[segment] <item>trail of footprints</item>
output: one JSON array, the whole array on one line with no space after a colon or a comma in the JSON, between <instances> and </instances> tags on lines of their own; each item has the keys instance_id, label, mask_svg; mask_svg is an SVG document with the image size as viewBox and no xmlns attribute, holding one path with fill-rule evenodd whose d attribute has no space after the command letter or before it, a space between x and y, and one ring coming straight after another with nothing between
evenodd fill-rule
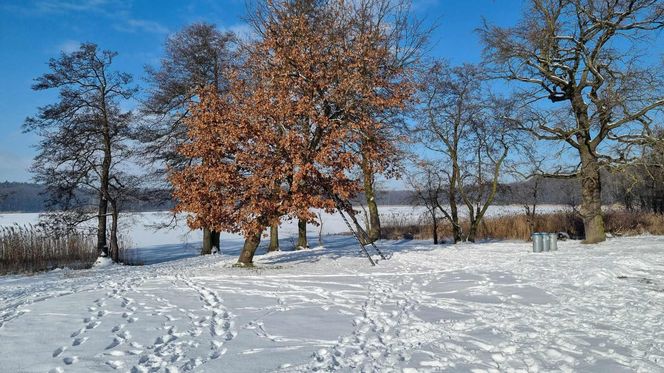
<instances>
[{"instance_id":1,"label":"trail of footprints","mask_svg":"<svg viewBox=\"0 0 664 373\"><path fill-rule=\"evenodd\" d=\"M104 296L94 301L87 309L89 315L83 319L82 327L70 334L70 344L61 346L54 350L52 354L53 358L66 365L76 364L80 358L73 353L92 338L89 332L104 325L104 317L109 314L108 302L120 305L122 322L110 328L111 340L97 356L109 359L104 363L114 369L127 369L127 357L134 356L135 364L128 370L135 373L161 371L170 372L191 371L210 361L218 359L228 351L224 345L237 335L233 316L223 305L221 297L214 290L194 282L183 276L178 276L173 286L178 286L178 282L195 291L201 301L204 314L179 307L167 299L148 293L144 293L137 290L143 279L128 280L120 283L108 282L105 287L111 288ZM148 315L165 318L157 330L161 332L150 345L145 346L133 340L129 328L140 319L135 315L140 306ZM192 358L192 351L199 348L201 337L207 331L209 335L209 348L205 354ZM152 302L138 303L129 296L132 292L151 298ZM189 321L186 330L180 331L175 324L181 320ZM51 372L60 372L64 370L60 367L55 367Z\"/></svg>"},{"instance_id":2,"label":"trail of footprints","mask_svg":"<svg viewBox=\"0 0 664 373\"><path fill-rule=\"evenodd\" d=\"M162 306L155 309L155 315L163 316L166 320L163 329L166 333L158 337L153 344L147 348L150 352L141 354L137 365L132 368L132 372L145 372L163 370L167 372L190 371L212 360L218 359L227 351L224 344L234 338L237 334L234 327L233 317L225 308L219 295L213 290L202 285L199 285L180 275L177 279L196 292L203 304L203 309L211 314L200 317L192 312L174 305L166 299L147 294ZM191 355L191 350L199 347L198 337L202 335L206 328L209 330L210 338L209 353L203 356L191 357L185 361L185 356ZM181 319L166 312L175 309L189 319L192 327L180 333L175 326L170 324Z\"/></svg>"},{"instance_id":3,"label":"trail of footprints","mask_svg":"<svg viewBox=\"0 0 664 373\"><path fill-rule=\"evenodd\" d=\"M408 331L400 329L407 325L412 317L412 312L418 305L415 295L417 285L412 278L404 278L399 285L374 280L369 286L370 295L362 307L362 315L354 320L355 329L351 336L341 337L336 345L330 349L321 349L315 353L306 371L324 371L340 369L360 369L364 371L373 371L387 369L401 361L410 360L410 351L414 348L401 339L401 334ZM401 285L407 285L411 287L410 291L397 293Z\"/></svg>"},{"instance_id":4,"label":"trail of footprints","mask_svg":"<svg viewBox=\"0 0 664 373\"><path fill-rule=\"evenodd\" d=\"M135 288L142 282L143 278L136 278L119 283L113 282L107 282L104 287L111 288L103 297L96 299L93 303L87 310L89 315L82 320L83 324L81 328L75 331L70 334L71 342L69 346L61 346L54 350L52 356L61 360L64 364L69 365L75 364L79 361L79 357L66 352L71 348L75 348L84 344L89 340L88 332L102 325L102 321L109 312L106 308L107 304L107 300L120 300L120 305L124 310L122 317L129 323L133 323L139 319L133 316L137 308L133 305L134 300L124 295L129 291L136 291ZM104 350L111 350L118 346L125 344L131 337L129 331L123 330L126 324L120 324L111 328L111 333L113 333L113 340ZM123 366L122 362L114 361L109 361L107 364L117 369ZM106 355L117 356L124 355L123 351L108 351ZM56 367L51 371L56 372L62 371L62 368ZM142 346L132 343L133 347L139 348Z\"/></svg>"},{"instance_id":5,"label":"trail of footprints","mask_svg":"<svg viewBox=\"0 0 664 373\"><path fill-rule=\"evenodd\" d=\"M198 293L200 299L203 303L203 308L212 314L201 319L196 320L191 317L195 315L189 315L194 327L193 334L201 334L206 326L208 327L211 339L210 344L211 351L205 359L201 359L199 364L195 361L191 361L189 365L191 369L207 361L217 359L227 352L224 344L234 339L237 333L233 319L233 315L223 306L222 300L215 291L205 286L196 284L187 279L182 278L183 282Z\"/></svg>"}]
</instances>

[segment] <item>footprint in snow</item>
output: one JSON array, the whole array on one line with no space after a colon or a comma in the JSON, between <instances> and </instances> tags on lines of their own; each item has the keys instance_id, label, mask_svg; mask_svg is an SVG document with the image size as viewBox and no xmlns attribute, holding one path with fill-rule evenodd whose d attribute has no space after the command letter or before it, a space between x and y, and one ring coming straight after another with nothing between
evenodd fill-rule
<instances>
[{"instance_id":1,"label":"footprint in snow","mask_svg":"<svg viewBox=\"0 0 664 373\"><path fill-rule=\"evenodd\" d=\"M88 337L78 337L77 339L76 337L72 343L72 346L76 346L80 345L84 343L88 340Z\"/></svg>"},{"instance_id":2,"label":"footprint in snow","mask_svg":"<svg viewBox=\"0 0 664 373\"><path fill-rule=\"evenodd\" d=\"M58 348L53 352L52 357L54 357L54 358L59 356L65 351L67 347L66 346L62 346Z\"/></svg>"},{"instance_id":3,"label":"footprint in snow","mask_svg":"<svg viewBox=\"0 0 664 373\"><path fill-rule=\"evenodd\" d=\"M77 363L79 359L77 356L70 356L72 357L67 357L63 358L63 362L68 365L71 365Z\"/></svg>"},{"instance_id":4,"label":"footprint in snow","mask_svg":"<svg viewBox=\"0 0 664 373\"><path fill-rule=\"evenodd\" d=\"M69 336L72 338L76 337L83 333L86 330L84 329L79 329L79 330L74 332Z\"/></svg>"},{"instance_id":5,"label":"footprint in snow","mask_svg":"<svg viewBox=\"0 0 664 373\"><path fill-rule=\"evenodd\" d=\"M104 349L108 350L114 348L124 343L124 339L117 337L115 337L113 341Z\"/></svg>"},{"instance_id":6,"label":"footprint in snow","mask_svg":"<svg viewBox=\"0 0 664 373\"><path fill-rule=\"evenodd\" d=\"M112 328L111 331L112 332L114 333L119 331L124 328L124 324L119 324L121 325L117 325Z\"/></svg>"}]
</instances>

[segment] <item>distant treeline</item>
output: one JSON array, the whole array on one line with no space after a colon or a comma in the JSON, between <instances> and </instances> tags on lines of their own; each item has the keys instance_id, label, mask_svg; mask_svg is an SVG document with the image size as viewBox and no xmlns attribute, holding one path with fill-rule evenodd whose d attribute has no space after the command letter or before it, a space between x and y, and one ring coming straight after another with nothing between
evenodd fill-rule
<instances>
[{"instance_id":1,"label":"distant treeline","mask_svg":"<svg viewBox=\"0 0 664 373\"><path fill-rule=\"evenodd\" d=\"M15 182L0 182L0 212L40 212L45 211L47 206L44 186L35 183ZM562 179L543 179L538 186L538 204L556 204L575 205L580 202L579 188L576 180ZM533 180L502 185L496 199L496 204L513 204L532 203ZM376 198L380 205L409 205L415 202L412 191L404 190L385 190L377 193ZM167 210L173 208L173 202L164 198L160 203L153 200L136 200L126 207L126 210L135 212ZM612 188L604 188L603 193L603 201L610 204L618 202ZM151 191L152 196L157 193L167 196L165 191ZM357 204L364 201L361 195L353 202Z\"/></svg>"},{"instance_id":2,"label":"distant treeline","mask_svg":"<svg viewBox=\"0 0 664 373\"><path fill-rule=\"evenodd\" d=\"M43 212L49 209L45 187L41 184L21 182L0 182L0 212ZM167 210L173 208L173 203L167 198L168 194L166 191L158 190L156 191L145 191L141 193L152 198L141 198L138 196L125 206L123 206L123 210L134 212ZM95 196L89 192L89 201L93 202ZM81 196L86 196L85 192L81 190ZM84 197L81 199L86 200Z\"/></svg>"}]
</instances>

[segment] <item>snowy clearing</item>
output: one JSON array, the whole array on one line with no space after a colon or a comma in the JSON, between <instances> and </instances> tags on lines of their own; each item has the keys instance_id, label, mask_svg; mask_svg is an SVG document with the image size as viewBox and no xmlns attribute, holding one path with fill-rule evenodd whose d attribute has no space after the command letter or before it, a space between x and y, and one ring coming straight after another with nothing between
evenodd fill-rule
<instances>
[{"instance_id":1,"label":"snowy clearing","mask_svg":"<svg viewBox=\"0 0 664 373\"><path fill-rule=\"evenodd\" d=\"M101 371L307 372L312 370L429 372L434 371L627 371L664 372L664 237L615 238L599 245L583 246L577 241L561 242L559 252L532 254L528 243L510 242L439 246L413 241L384 241L379 244L392 258L373 267L358 253L357 244L348 236L327 236L324 248L256 256L256 270L232 268L241 241L227 241L224 255L191 258L141 267L113 266L80 271L60 270L33 276L9 276L0 279L0 370L8 372L78 372Z\"/></svg>"}]
</instances>

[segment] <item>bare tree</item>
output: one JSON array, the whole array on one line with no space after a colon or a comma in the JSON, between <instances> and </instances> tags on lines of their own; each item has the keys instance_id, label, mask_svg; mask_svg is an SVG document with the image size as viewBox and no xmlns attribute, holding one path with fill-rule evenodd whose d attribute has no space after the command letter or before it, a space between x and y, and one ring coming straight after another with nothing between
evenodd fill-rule
<instances>
[{"instance_id":1,"label":"bare tree","mask_svg":"<svg viewBox=\"0 0 664 373\"><path fill-rule=\"evenodd\" d=\"M634 157L638 146L652 139L651 120L653 112L664 106L661 67L648 65L639 47L647 47L648 37L658 35L652 31L664 28L664 4L658 0L618 0L606 1L584 0L529 0L522 21L513 27L501 27L485 24L481 30L487 62L495 69L495 76L521 84L522 89L519 93L531 107L531 121L522 127L542 140L563 142L579 155L579 164L565 176L579 178L582 190L581 214L584 222L586 244L605 240L605 231L601 208L601 190L600 169L616 162L624 162Z\"/></svg>"},{"instance_id":2,"label":"bare tree","mask_svg":"<svg viewBox=\"0 0 664 373\"><path fill-rule=\"evenodd\" d=\"M175 150L187 140L186 127L182 121L189 115L189 106L196 97L196 91L210 84L222 93L228 84L222 72L237 61L237 39L233 33L219 31L214 25L203 23L194 23L169 37L165 45L165 56L162 60L159 68L146 67L149 85L148 96L142 107L144 118L141 130L137 132L141 141L146 144L145 153L147 162L158 165L156 170L157 176L162 176L167 166L173 169L178 169L192 161L182 156ZM213 246L219 248L220 233L204 228L202 254L211 254Z\"/></svg>"},{"instance_id":3,"label":"bare tree","mask_svg":"<svg viewBox=\"0 0 664 373\"><path fill-rule=\"evenodd\" d=\"M492 205L497 194L502 188L501 180L506 164L507 157L510 152L518 149L519 143L511 123L502 119L507 115L511 115L513 102L489 96L489 106L484 108L479 121L471 130L466 143L466 149L462 152L466 155L462 163L462 172L457 184L460 197L464 203L468 213L469 223L469 229L465 237L467 241L474 242L480 225L488 209Z\"/></svg>"},{"instance_id":4,"label":"bare tree","mask_svg":"<svg viewBox=\"0 0 664 373\"><path fill-rule=\"evenodd\" d=\"M376 29L383 29L387 31L382 39L375 41L379 43L384 43L392 52L390 58L382 60L385 79L394 76L397 70L407 74L421 61L432 28L424 28L422 21L415 18L412 12L412 0L361 0L356 2L353 14L359 25L358 29L360 33L369 33ZM361 167L363 182L363 189L369 215L367 230L369 240L374 241L380 239L381 230L379 213L376 198L377 193L376 189L377 185L376 175L383 171L367 156L366 148L379 137L391 137L391 142L396 144L400 142L398 138L398 129L404 127L404 119L403 110L378 110L374 107L365 107L383 127L380 136L370 133L365 134L365 146L358 149L363 156ZM350 33L350 37L358 37ZM396 157L394 164L398 163Z\"/></svg>"},{"instance_id":5,"label":"bare tree","mask_svg":"<svg viewBox=\"0 0 664 373\"><path fill-rule=\"evenodd\" d=\"M436 165L431 162L420 160L416 166L416 171L408 175L408 182L414 192L413 196L415 204L424 206L431 220L433 233L433 243L438 245L439 241L438 232L439 219L438 210L451 222L452 218L442 206L440 202L445 200L448 191L445 184L446 178L442 176Z\"/></svg>"},{"instance_id":6,"label":"bare tree","mask_svg":"<svg viewBox=\"0 0 664 373\"><path fill-rule=\"evenodd\" d=\"M661 128L656 131L658 141L643 146L640 158L633 163L612 169L609 187L612 191L614 198L622 202L625 208L631 211L639 209L656 213L664 214L664 132Z\"/></svg>"},{"instance_id":7,"label":"bare tree","mask_svg":"<svg viewBox=\"0 0 664 373\"><path fill-rule=\"evenodd\" d=\"M127 140L130 134L132 121L131 113L121 110L121 104L132 98L137 89L131 86L131 75L113 71L109 68L118 53L110 51L100 51L95 44L83 43L78 50L71 53L64 53L58 58L49 60L49 72L38 78L32 88L36 90L58 89L60 101L38 108L37 116L27 118L24 125L25 131L34 131L42 137L39 146L40 152L36 157L32 168L36 181L44 183L50 196L49 204L65 211L60 217L70 225L76 225L91 218L97 218L97 247L100 252L107 251L107 218L109 201L119 198L110 190L120 183L119 171L128 151ZM90 194L96 195L96 210L91 217ZM111 247L117 248L116 236L111 235ZM118 215L114 207L113 225L117 226Z\"/></svg>"},{"instance_id":8,"label":"bare tree","mask_svg":"<svg viewBox=\"0 0 664 373\"><path fill-rule=\"evenodd\" d=\"M440 211L452 223L454 243L464 240L474 241L480 223L488 208L492 204L500 185L500 179L509 150L514 146L516 141L513 126L504 119L505 114L512 114L513 102L492 95L485 83L486 79L480 67L469 65L451 67L443 62L436 62L420 75L419 106L415 114L416 122L414 129L421 144L438 155L437 160L441 174L445 175L446 181L448 207L440 207ZM467 211L470 226L468 232L462 232L459 203L462 203Z\"/></svg>"},{"instance_id":9,"label":"bare tree","mask_svg":"<svg viewBox=\"0 0 664 373\"><path fill-rule=\"evenodd\" d=\"M522 143L520 147L521 153L519 158L508 165L507 169L507 173L513 176L517 182L506 186L507 191L510 196L512 201L522 204L531 235L536 229L538 206L542 201L543 187L546 181L541 174L549 157L540 154L531 136L521 137Z\"/></svg>"}]
</instances>

